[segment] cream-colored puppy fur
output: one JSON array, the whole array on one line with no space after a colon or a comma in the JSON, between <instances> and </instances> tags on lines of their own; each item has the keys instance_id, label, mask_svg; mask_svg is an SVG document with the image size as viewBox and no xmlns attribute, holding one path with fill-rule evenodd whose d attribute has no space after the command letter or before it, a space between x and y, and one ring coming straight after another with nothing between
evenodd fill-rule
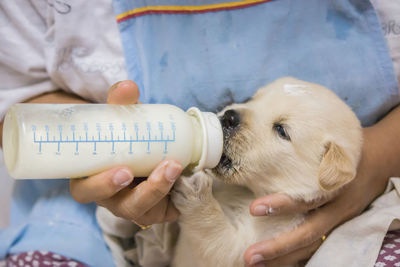
<instances>
[{"instance_id":1,"label":"cream-colored puppy fur","mask_svg":"<svg viewBox=\"0 0 400 267\"><path fill-rule=\"evenodd\" d=\"M215 169L180 178L172 192L172 200L181 213L179 221L180 233L173 261L173 266L244 266L243 256L246 249L253 244L294 228L302 222L305 214L297 214L256 217L249 214L250 203L255 199L272 193L283 192L297 200L312 201L324 197L332 197L335 192L354 178L361 151L362 137L360 123L349 107L329 90L321 86L291 78L282 78L260 89L251 100L243 104L234 104L226 108L220 115L224 130L224 154L220 163Z\"/></svg>"}]
</instances>

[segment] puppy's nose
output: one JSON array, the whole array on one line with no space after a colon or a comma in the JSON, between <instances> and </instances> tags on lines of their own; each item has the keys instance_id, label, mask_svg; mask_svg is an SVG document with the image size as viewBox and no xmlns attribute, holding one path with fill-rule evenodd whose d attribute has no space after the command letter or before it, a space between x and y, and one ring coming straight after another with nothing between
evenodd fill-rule
<instances>
[{"instance_id":1,"label":"puppy's nose","mask_svg":"<svg viewBox=\"0 0 400 267\"><path fill-rule=\"evenodd\" d=\"M225 128L231 130L239 126L240 124L240 115L237 111L233 110L227 110L220 119L223 128Z\"/></svg>"}]
</instances>

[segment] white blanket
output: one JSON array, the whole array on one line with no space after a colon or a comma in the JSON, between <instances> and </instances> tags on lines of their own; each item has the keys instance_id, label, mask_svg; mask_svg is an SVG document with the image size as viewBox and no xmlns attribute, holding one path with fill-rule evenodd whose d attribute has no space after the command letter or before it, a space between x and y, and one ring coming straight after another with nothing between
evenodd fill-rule
<instances>
[{"instance_id":1,"label":"white blanket","mask_svg":"<svg viewBox=\"0 0 400 267\"><path fill-rule=\"evenodd\" d=\"M387 231L400 228L400 178L391 178L385 193L372 204L369 209L357 217L345 223L333 231L310 260L306 267L318 267L323 266L328 267L345 266L349 267L353 266L357 267L362 266L374 266L380 250L382 243Z\"/></svg>"}]
</instances>

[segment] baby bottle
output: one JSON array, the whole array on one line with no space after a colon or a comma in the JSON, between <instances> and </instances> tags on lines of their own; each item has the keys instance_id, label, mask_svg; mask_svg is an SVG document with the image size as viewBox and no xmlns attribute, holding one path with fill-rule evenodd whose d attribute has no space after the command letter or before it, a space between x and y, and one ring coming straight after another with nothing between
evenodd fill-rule
<instances>
[{"instance_id":1,"label":"baby bottle","mask_svg":"<svg viewBox=\"0 0 400 267\"><path fill-rule=\"evenodd\" d=\"M194 171L215 167L220 159L223 147L223 137L221 125L216 115L208 112L202 112L198 109L193 107L186 112L172 105L158 104L114 105L102 104L15 104L9 110L6 115L3 128L3 149L5 164L11 176L17 179L54 178L74 178L88 176L102 171L117 165L123 165L131 167L136 177L147 177L160 161L167 159L176 159L185 167L190 168Z\"/></svg>"}]
</instances>

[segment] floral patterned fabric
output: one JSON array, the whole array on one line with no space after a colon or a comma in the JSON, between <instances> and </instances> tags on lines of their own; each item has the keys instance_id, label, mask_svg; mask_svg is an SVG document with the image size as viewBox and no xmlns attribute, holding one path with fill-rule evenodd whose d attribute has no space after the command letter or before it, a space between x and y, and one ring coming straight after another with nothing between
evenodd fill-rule
<instances>
[{"instance_id":1,"label":"floral patterned fabric","mask_svg":"<svg viewBox=\"0 0 400 267\"><path fill-rule=\"evenodd\" d=\"M84 264L58 254L46 251L29 251L31 252L26 252L18 254L8 256L5 261L0 261L0 267L51 267L84 267L88 266Z\"/></svg>"},{"instance_id":2,"label":"floral patterned fabric","mask_svg":"<svg viewBox=\"0 0 400 267\"><path fill-rule=\"evenodd\" d=\"M389 231L386 235L383 242L378 258L374 266L377 267L391 267L393 266L400 267L400 230L395 230L397 231Z\"/></svg>"}]
</instances>

